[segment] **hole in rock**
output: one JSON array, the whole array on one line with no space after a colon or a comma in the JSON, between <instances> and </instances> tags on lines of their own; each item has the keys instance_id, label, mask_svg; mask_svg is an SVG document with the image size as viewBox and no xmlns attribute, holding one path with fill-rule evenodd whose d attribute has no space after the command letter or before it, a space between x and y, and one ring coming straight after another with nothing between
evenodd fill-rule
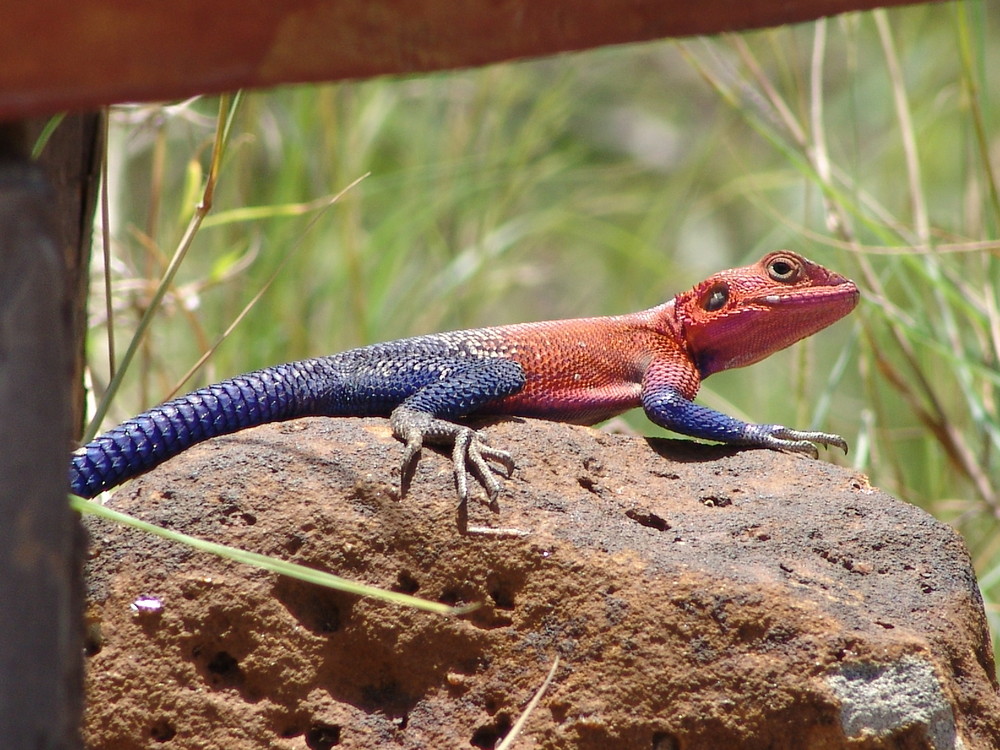
<instances>
[{"instance_id":1,"label":"hole in rock","mask_svg":"<svg viewBox=\"0 0 1000 750\"><path fill-rule=\"evenodd\" d=\"M218 651L209 659L205 665L206 670L216 679L212 680L217 684L230 685L239 685L243 680L243 674L238 662L232 655L225 651Z\"/></svg>"},{"instance_id":2,"label":"hole in rock","mask_svg":"<svg viewBox=\"0 0 1000 750\"><path fill-rule=\"evenodd\" d=\"M305 738L306 746L311 750L328 750L333 747L340 744L340 738L341 730L340 726L321 723L315 723L305 732Z\"/></svg>"},{"instance_id":3,"label":"hole in rock","mask_svg":"<svg viewBox=\"0 0 1000 750\"><path fill-rule=\"evenodd\" d=\"M317 585L280 577L274 587L275 597L303 627L317 634L328 634L338 632L350 608L346 595Z\"/></svg>"},{"instance_id":4,"label":"hole in rock","mask_svg":"<svg viewBox=\"0 0 1000 750\"><path fill-rule=\"evenodd\" d=\"M645 512L634 509L630 509L625 512L627 517L643 526L654 529L658 531L665 531L670 529L668 522L661 517L651 512Z\"/></svg>"},{"instance_id":5,"label":"hole in rock","mask_svg":"<svg viewBox=\"0 0 1000 750\"><path fill-rule=\"evenodd\" d=\"M397 583L394 589L399 592L411 595L415 594L419 590L420 586L416 579L406 571L401 571L397 576Z\"/></svg>"},{"instance_id":6,"label":"hole in rock","mask_svg":"<svg viewBox=\"0 0 1000 750\"><path fill-rule=\"evenodd\" d=\"M473 747L485 750L493 750L498 742L508 734L512 726L511 718L506 714L499 714L496 719L492 724L482 726L474 732L470 742Z\"/></svg>"},{"instance_id":7,"label":"hole in rock","mask_svg":"<svg viewBox=\"0 0 1000 750\"><path fill-rule=\"evenodd\" d=\"M165 719L161 719L150 727L149 734L152 739L157 742L166 742L172 740L176 734L176 730L170 721Z\"/></svg>"}]
</instances>

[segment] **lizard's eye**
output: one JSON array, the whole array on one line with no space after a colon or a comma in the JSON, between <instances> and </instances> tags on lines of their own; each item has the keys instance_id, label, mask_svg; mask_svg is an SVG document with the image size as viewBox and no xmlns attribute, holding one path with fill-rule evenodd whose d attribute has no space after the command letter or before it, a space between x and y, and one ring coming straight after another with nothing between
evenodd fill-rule
<instances>
[{"instance_id":1,"label":"lizard's eye","mask_svg":"<svg viewBox=\"0 0 1000 750\"><path fill-rule=\"evenodd\" d=\"M799 265L788 258L779 256L771 261L767 267L768 273L773 280L783 282L794 282L798 277L801 269Z\"/></svg>"},{"instance_id":2,"label":"lizard's eye","mask_svg":"<svg viewBox=\"0 0 1000 750\"><path fill-rule=\"evenodd\" d=\"M720 283L711 287L704 292L701 298L701 307L706 311L711 312L719 310L725 305L729 298L729 290L727 285Z\"/></svg>"}]
</instances>

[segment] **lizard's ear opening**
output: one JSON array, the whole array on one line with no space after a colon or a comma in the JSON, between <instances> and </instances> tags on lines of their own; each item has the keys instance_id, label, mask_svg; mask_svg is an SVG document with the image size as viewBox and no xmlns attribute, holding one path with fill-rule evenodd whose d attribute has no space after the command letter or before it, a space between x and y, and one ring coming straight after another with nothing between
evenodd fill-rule
<instances>
[{"instance_id":1,"label":"lizard's ear opening","mask_svg":"<svg viewBox=\"0 0 1000 750\"><path fill-rule=\"evenodd\" d=\"M774 257L768 262L766 267L768 274L772 280L784 283L793 283L798 280L802 272L802 265L797 260L784 255L779 254Z\"/></svg>"},{"instance_id":2,"label":"lizard's ear opening","mask_svg":"<svg viewBox=\"0 0 1000 750\"><path fill-rule=\"evenodd\" d=\"M729 288L727 284L723 282L714 284L703 292L700 299L700 305L706 312L713 312L722 308L727 302L729 298Z\"/></svg>"}]
</instances>

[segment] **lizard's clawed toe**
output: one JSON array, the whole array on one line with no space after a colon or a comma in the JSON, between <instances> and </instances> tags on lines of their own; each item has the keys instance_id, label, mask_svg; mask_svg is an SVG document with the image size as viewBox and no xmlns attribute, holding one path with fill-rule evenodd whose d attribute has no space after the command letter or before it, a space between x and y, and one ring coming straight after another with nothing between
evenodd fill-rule
<instances>
[{"instance_id":1,"label":"lizard's clawed toe","mask_svg":"<svg viewBox=\"0 0 1000 750\"><path fill-rule=\"evenodd\" d=\"M463 501L467 500L468 488L468 473L470 469L485 490L491 504L496 500L502 488L502 483L495 477L496 470L490 462L492 461L503 466L509 478L514 468L513 458L508 452L488 446L483 438L470 428L459 428L460 432L456 434L452 457L459 497Z\"/></svg>"}]
</instances>

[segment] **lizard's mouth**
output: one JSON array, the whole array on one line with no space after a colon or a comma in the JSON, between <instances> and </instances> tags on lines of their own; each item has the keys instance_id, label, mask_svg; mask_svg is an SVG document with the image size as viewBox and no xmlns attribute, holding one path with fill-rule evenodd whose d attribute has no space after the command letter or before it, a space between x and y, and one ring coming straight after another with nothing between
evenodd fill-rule
<instances>
[{"instance_id":1,"label":"lizard's mouth","mask_svg":"<svg viewBox=\"0 0 1000 750\"><path fill-rule=\"evenodd\" d=\"M819 304L826 304L834 300L843 300L852 310L861 295L854 282L846 281L842 284L824 289L814 288L791 291L780 294L768 294L754 299L757 304L770 307L815 307Z\"/></svg>"}]
</instances>

